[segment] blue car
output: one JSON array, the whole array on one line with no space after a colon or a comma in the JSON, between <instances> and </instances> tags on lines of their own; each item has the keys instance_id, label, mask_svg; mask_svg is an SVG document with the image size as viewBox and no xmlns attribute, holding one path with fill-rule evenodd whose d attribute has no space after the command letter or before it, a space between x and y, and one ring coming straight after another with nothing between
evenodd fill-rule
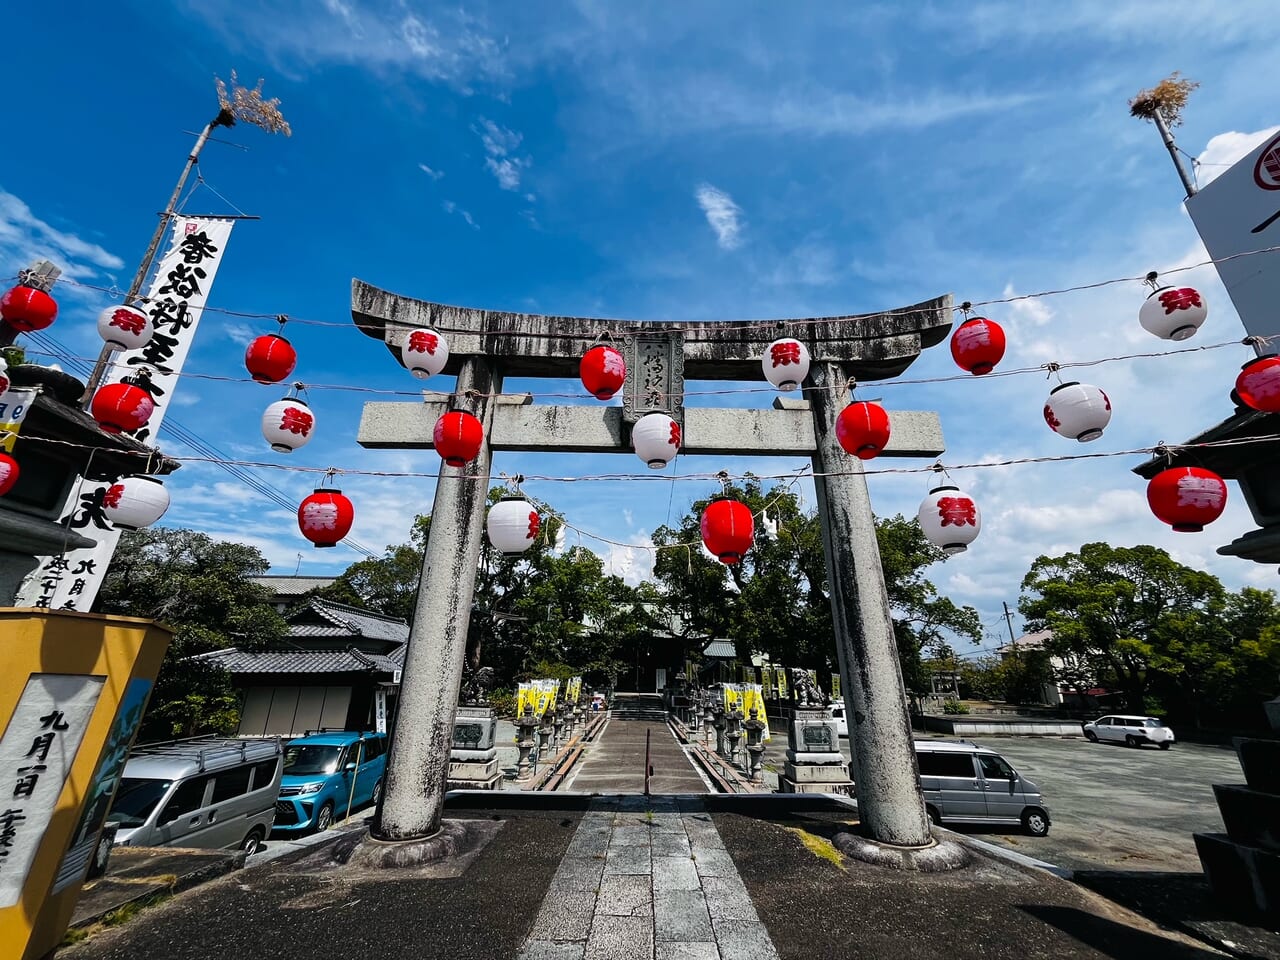
<instances>
[{"instance_id":1,"label":"blue car","mask_svg":"<svg viewBox=\"0 0 1280 960\"><path fill-rule=\"evenodd\" d=\"M328 829L336 818L368 802L376 803L381 796L386 761L387 737L379 733L335 732L315 734L291 740L285 749L283 774L273 830L281 834L297 834Z\"/></svg>"}]
</instances>

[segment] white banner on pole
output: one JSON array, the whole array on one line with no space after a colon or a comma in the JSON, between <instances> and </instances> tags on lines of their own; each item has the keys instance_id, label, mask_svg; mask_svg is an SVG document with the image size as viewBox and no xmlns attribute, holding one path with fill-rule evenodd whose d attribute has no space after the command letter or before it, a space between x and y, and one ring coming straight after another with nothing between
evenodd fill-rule
<instances>
[{"instance_id":1,"label":"white banner on pole","mask_svg":"<svg viewBox=\"0 0 1280 960\"><path fill-rule=\"evenodd\" d=\"M1185 201L1186 206L1210 256L1215 260L1236 257L1214 265L1249 335L1268 337L1280 335L1280 315L1275 306L1280 300L1280 250L1246 256L1237 255L1271 247L1280 247L1280 135L1275 135ZM1271 345L1266 352L1276 352L1276 345Z\"/></svg>"},{"instance_id":2,"label":"white banner on pole","mask_svg":"<svg viewBox=\"0 0 1280 960\"><path fill-rule=\"evenodd\" d=\"M156 408L145 427L131 435L153 446L187 356L235 221L223 218L181 217L175 219L168 247L145 294L144 310L151 318L154 335L142 348L116 353L102 383L116 383L144 368L152 375L150 391ZM19 589L16 606L87 611L95 600L121 533L104 517L104 502L113 494L111 482L82 480L72 487L61 514L61 521L80 534L96 541L95 546L46 557Z\"/></svg>"}]
</instances>

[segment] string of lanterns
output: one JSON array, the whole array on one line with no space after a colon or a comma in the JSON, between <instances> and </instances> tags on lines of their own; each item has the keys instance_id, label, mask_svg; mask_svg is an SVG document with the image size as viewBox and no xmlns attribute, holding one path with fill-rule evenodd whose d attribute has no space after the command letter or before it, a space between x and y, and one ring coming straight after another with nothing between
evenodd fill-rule
<instances>
[{"instance_id":1,"label":"string of lanterns","mask_svg":"<svg viewBox=\"0 0 1280 960\"><path fill-rule=\"evenodd\" d=\"M1226 484L1213 472L1189 467L1165 470L1149 483L1148 500L1154 515L1179 531L1196 531L1222 514L1226 501ZM1066 438L1088 443L1101 437L1113 414L1110 401L1101 387L1073 381L1053 387L1042 410L1048 428ZM1205 297L1195 288L1160 285L1154 271L1144 279L1151 290L1139 310L1139 325L1160 338L1180 342L1193 336L1208 318ZM981 524L977 502L951 484L933 487L918 513L925 536L947 554L962 552L977 537ZM145 369L96 390L89 410L105 433L133 432L146 425L154 409ZM1008 340L1002 326L985 316L968 317L969 303L960 305L965 318L951 335L950 352L959 368L979 377L993 372L1004 356ZM746 506L722 494L709 503L700 523L706 548L727 564L739 563L755 539L751 515ZM866 461L882 453L890 438L889 414L878 403L852 400L838 416L835 430L842 449ZM109 489L108 517L128 529L154 522L168 507L168 494L156 477L127 477ZM316 420L297 383L287 396L265 408L262 434L275 453L290 453L311 441ZM350 531L355 508L338 490L321 488L299 505L299 529L318 547L335 545ZM434 427L435 448L449 467L463 467L477 457L484 442L483 424L471 413L454 409L441 416ZM527 548L538 533L538 512L517 492L490 509L489 538L503 552ZM681 450L681 425L664 413L642 415L630 433L635 454L652 469L664 469ZM1263 412L1280 412L1280 357L1272 353L1249 360L1237 378L1232 399ZM275 385L296 369L298 353L283 335L284 317L280 315L281 332L257 337L246 347L245 367L256 382ZM20 283L0 297L0 316L20 333L44 329L56 320L57 302L40 288ZM805 344L791 336L771 341L760 358L765 379L781 392L796 390L810 371L811 357ZM579 372L584 387L596 399L610 401L626 381L625 357L610 344L595 344L582 355ZM149 342L154 328L146 313L132 305L105 307L96 324L108 350L135 350ZM420 380L442 373L449 359L448 338L433 328L415 328L406 334L401 354L405 367ZM0 452L0 496L16 483L19 468L14 458ZM8 386L4 367L0 363L0 391Z\"/></svg>"}]
</instances>

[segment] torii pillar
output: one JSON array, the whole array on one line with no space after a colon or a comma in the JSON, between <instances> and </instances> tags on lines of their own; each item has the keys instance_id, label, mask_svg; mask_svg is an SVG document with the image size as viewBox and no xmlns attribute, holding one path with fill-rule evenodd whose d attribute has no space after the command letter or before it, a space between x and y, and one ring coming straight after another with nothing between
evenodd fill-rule
<instances>
[{"instance_id":1,"label":"torii pillar","mask_svg":"<svg viewBox=\"0 0 1280 960\"><path fill-rule=\"evenodd\" d=\"M398 714L374 836L385 841L423 840L440 830L456 708L480 549L492 451L630 453L630 425L644 413L661 410L682 423L682 455L810 455L814 464L835 633L863 833L872 841L916 848L931 843L930 827L920 790L910 722L862 462L838 447L835 420L847 401L849 378L864 382L900 375L925 349L942 341L951 329L950 295L887 313L798 321L790 334L805 342L814 360L803 400L776 398L773 409L684 408L683 379L755 381L761 377L759 356L787 324L628 322L521 314L456 307L402 297L354 280L352 317L363 333L383 341L399 362L409 329L428 326L447 336L451 356L445 372L458 375L453 394L424 393L422 402L367 402L357 438L366 448L430 448L436 419L450 408L467 409L485 425L485 444L478 458L464 468L440 467L414 620L405 657ZM596 338L620 340L629 365L622 407L534 405L531 396L498 396L504 376L577 378L580 357ZM944 449L936 413L892 411L892 440L881 456L936 458Z\"/></svg>"}]
</instances>

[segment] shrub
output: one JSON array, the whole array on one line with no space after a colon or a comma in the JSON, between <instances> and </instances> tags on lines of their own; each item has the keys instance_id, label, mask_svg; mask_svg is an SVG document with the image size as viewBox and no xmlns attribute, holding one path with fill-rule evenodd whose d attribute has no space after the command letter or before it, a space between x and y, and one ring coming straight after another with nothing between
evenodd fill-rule
<instances>
[{"instance_id":1,"label":"shrub","mask_svg":"<svg viewBox=\"0 0 1280 960\"><path fill-rule=\"evenodd\" d=\"M943 702L943 713L947 715L964 715L970 712L969 707L960 701L953 698Z\"/></svg>"}]
</instances>

